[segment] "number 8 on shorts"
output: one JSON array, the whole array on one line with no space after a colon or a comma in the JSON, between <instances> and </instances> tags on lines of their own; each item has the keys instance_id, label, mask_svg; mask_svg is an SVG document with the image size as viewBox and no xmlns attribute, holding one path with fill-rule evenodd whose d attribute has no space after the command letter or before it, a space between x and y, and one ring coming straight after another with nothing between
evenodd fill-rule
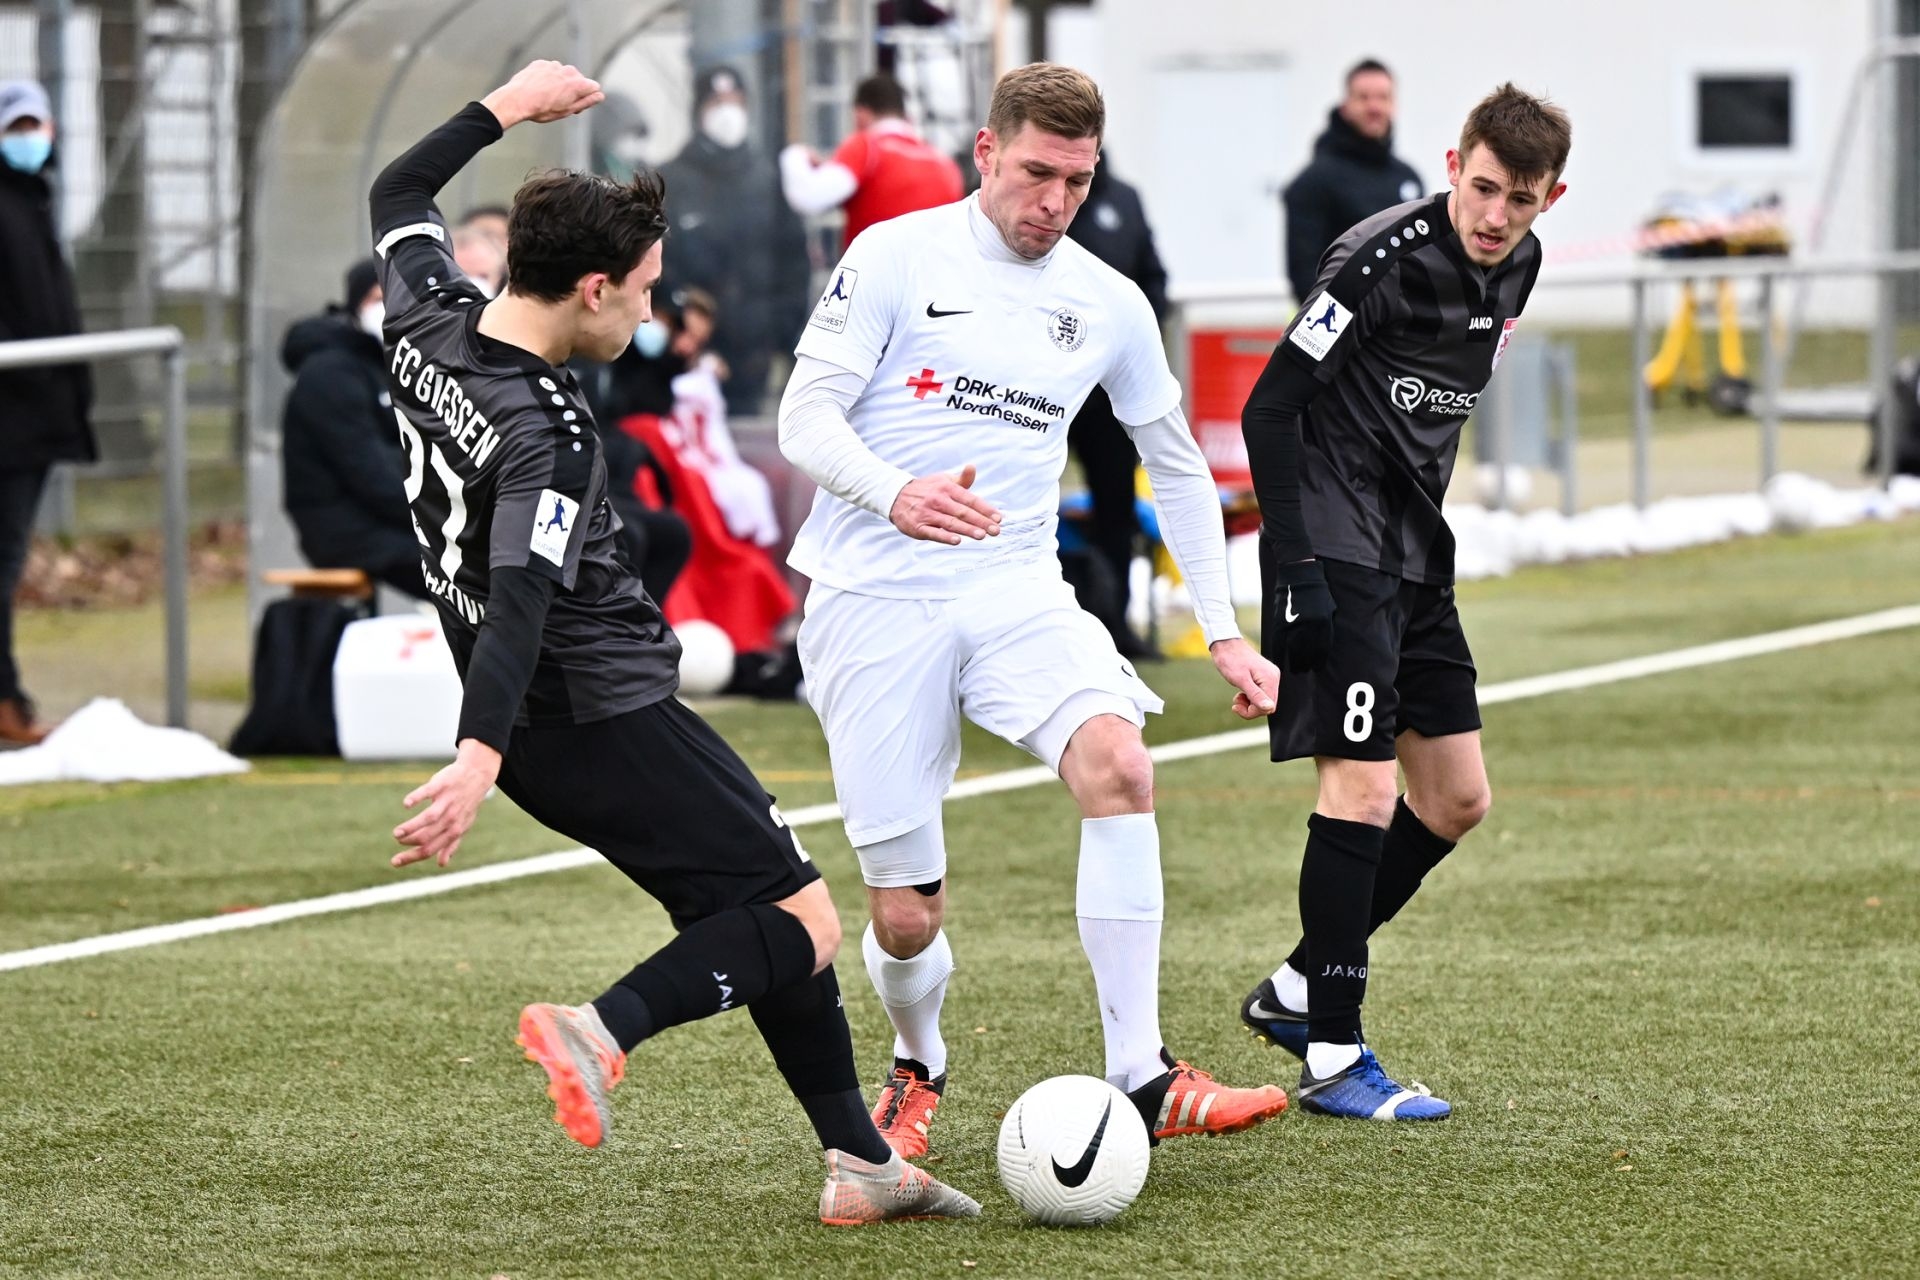
<instances>
[{"instance_id":1,"label":"number 8 on shorts","mask_svg":"<svg viewBox=\"0 0 1920 1280\"><path fill-rule=\"evenodd\" d=\"M1346 716L1342 726L1347 740L1358 743L1367 741L1373 732L1373 719L1372 712L1375 705L1375 693L1372 685L1366 682L1356 681L1349 686L1346 696Z\"/></svg>"}]
</instances>

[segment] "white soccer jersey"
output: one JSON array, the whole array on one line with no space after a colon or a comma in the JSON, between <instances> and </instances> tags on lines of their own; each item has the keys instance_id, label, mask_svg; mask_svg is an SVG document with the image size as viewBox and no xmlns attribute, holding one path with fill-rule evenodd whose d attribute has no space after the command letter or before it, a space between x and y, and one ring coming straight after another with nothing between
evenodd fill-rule
<instances>
[{"instance_id":1,"label":"white soccer jersey","mask_svg":"<svg viewBox=\"0 0 1920 1280\"><path fill-rule=\"evenodd\" d=\"M1157 420L1177 408L1182 390L1168 367L1154 314L1138 287L1068 238L1037 262L1018 258L972 199L878 223L857 237L834 272L795 350L869 379L848 418L863 444L882 460L917 476L977 467L974 489L1003 513L1001 535L956 546L908 538L884 518L821 490L795 542L789 563L818 583L863 594L904 598L956 599L984 574L1019 564L1053 563L1060 479L1067 459L1069 424L1095 385L1105 386L1120 422L1137 425Z\"/></svg>"}]
</instances>

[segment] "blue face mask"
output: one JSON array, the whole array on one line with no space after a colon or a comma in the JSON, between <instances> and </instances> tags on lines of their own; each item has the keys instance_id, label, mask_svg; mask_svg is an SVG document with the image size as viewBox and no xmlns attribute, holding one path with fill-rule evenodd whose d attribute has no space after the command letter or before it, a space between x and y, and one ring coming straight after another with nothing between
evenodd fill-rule
<instances>
[{"instance_id":1,"label":"blue face mask","mask_svg":"<svg viewBox=\"0 0 1920 1280\"><path fill-rule=\"evenodd\" d=\"M36 174L44 167L51 153L52 139L49 133L41 131L0 134L0 157L10 167L26 174Z\"/></svg>"},{"instance_id":2,"label":"blue face mask","mask_svg":"<svg viewBox=\"0 0 1920 1280\"><path fill-rule=\"evenodd\" d=\"M667 349L670 339L670 330L666 324L656 319L642 324L636 331L634 339L634 347L642 357L652 359L661 356Z\"/></svg>"}]
</instances>

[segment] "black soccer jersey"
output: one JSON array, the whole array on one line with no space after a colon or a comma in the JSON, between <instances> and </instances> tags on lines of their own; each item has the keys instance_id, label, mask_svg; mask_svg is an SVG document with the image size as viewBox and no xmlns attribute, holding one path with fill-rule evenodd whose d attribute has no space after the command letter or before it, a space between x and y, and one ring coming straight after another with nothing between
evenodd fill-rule
<instances>
[{"instance_id":1,"label":"black soccer jersey","mask_svg":"<svg viewBox=\"0 0 1920 1280\"><path fill-rule=\"evenodd\" d=\"M554 583L530 680L514 723L546 725L600 721L666 698L676 689L679 644L637 577L616 554L618 522L607 499L608 474L584 398L573 375L527 350L491 339L478 331L486 298L454 263L444 222L427 196L407 199L375 187L374 230L387 316L384 331L389 387L407 460L406 490L425 573L464 680L487 612L491 575L503 569L525 569ZM500 131L490 112L475 103L395 165L449 177Z\"/></svg>"},{"instance_id":2,"label":"black soccer jersey","mask_svg":"<svg viewBox=\"0 0 1920 1280\"><path fill-rule=\"evenodd\" d=\"M1532 289L1541 261L1541 244L1531 232L1490 273L1470 261L1452 225L1445 193L1391 208L1351 228L1324 255L1316 287L1290 325L1275 354L1317 383L1301 421L1299 458L1300 506L1312 555L1368 566L1411 581L1445 585L1453 580L1454 541L1440 508L1455 463L1461 430L1493 373Z\"/></svg>"}]
</instances>

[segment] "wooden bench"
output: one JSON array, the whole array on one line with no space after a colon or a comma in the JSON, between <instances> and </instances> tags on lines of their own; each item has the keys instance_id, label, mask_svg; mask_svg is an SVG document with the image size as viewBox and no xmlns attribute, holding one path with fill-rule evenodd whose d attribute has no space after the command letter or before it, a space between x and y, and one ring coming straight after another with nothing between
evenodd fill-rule
<instances>
[{"instance_id":1,"label":"wooden bench","mask_svg":"<svg viewBox=\"0 0 1920 1280\"><path fill-rule=\"evenodd\" d=\"M364 571L353 569L326 569L290 568L286 569L270 569L263 572L262 581L269 585L288 587L295 598L330 598L346 600L370 601L374 594L374 583Z\"/></svg>"}]
</instances>

